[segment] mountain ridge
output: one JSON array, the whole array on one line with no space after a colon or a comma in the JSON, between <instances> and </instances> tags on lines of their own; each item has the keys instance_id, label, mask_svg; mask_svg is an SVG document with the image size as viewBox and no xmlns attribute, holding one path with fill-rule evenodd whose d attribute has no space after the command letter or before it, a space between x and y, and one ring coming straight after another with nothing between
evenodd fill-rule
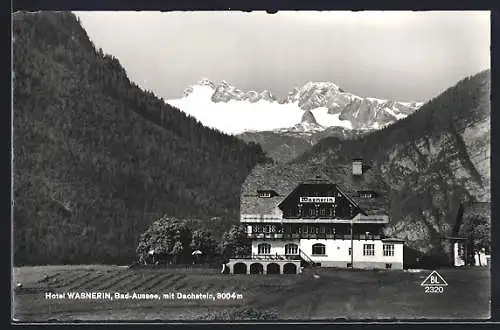
<instances>
[{"instance_id":1,"label":"mountain ridge","mask_svg":"<svg viewBox=\"0 0 500 330\"><path fill-rule=\"evenodd\" d=\"M198 227L212 230L215 237L220 237L238 215L240 185L256 163L269 161L258 145L245 143L239 139L205 127L197 120L166 104L151 92L143 90L129 80L125 70L116 58L95 47L75 15L67 12L41 12L28 14L18 13L13 18L13 186L14 206L13 254L15 265L64 263L68 264L97 263L125 264L135 260L138 236L157 218L166 214L198 221Z\"/></svg>"},{"instance_id":2,"label":"mountain ridge","mask_svg":"<svg viewBox=\"0 0 500 330\"><path fill-rule=\"evenodd\" d=\"M269 91L244 91L237 88L225 80L215 82L207 78L203 78L195 84L188 87L184 90L183 97L179 99L164 99L165 102L175 106L198 119L206 126L215 128L230 134L240 134L245 132L266 131L289 128L301 122L302 113L307 110L312 111L318 124L326 128L334 126L352 129L376 129L384 127L400 119L417 110L424 103L420 102L406 102L380 99L372 97L361 97L345 91L333 82L308 82L303 86L294 88L286 97L278 99ZM246 113L251 113L259 116L259 121L246 120ZM228 117L234 124L232 128L219 123L224 119ZM241 116L242 124L238 121Z\"/></svg>"},{"instance_id":3,"label":"mountain ridge","mask_svg":"<svg viewBox=\"0 0 500 330\"><path fill-rule=\"evenodd\" d=\"M390 189L391 201L391 212L390 217L394 220L387 229L387 234L405 240L409 246L425 253L442 254L450 254L450 242L444 238L457 235L454 230L460 225L458 216L460 208L476 202L490 203L491 199L490 186L490 111L491 70L485 70L475 75L465 78L425 104L416 112L382 130L376 130L358 139L344 140L334 137L328 137L320 141L292 162L315 164L324 164L325 172L339 164L347 164L354 158L362 158Z\"/></svg>"}]
</instances>

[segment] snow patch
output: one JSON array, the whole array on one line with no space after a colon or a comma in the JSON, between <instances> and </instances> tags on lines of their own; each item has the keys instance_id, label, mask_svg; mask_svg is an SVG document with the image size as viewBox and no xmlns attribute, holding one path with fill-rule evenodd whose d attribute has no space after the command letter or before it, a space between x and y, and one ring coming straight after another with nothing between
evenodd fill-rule
<instances>
[{"instance_id":1,"label":"snow patch","mask_svg":"<svg viewBox=\"0 0 500 330\"><path fill-rule=\"evenodd\" d=\"M388 102L389 101L381 99L370 97L366 97L366 99L372 102L375 102L380 104Z\"/></svg>"},{"instance_id":2,"label":"snow patch","mask_svg":"<svg viewBox=\"0 0 500 330\"><path fill-rule=\"evenodd\" d=\"M339 120L340 113L334 114L329 114L327 107L319 107L321 108L312 109L311 111L316 119L317 123L322 126L327 126L325 127L333 126L342 127L348 129L353 129L353 126L351 122L347 120Z\"/></svg>"},{"instance_id":3,"label":"snow patch","mask_svg":"<svg viewBox=\"0 0 500 330\"><path fill-rule=\"evenodd\" d=\"M297 103L283 104L261 100L255 103L251 103L246 101L236 101L232 100L226 103L215 103L210 100L215 90L208 86L203 86L195 85L193 90L187 97L179 99L167 100L167 103L179 109L187 115L194 117L205 126L216 129L227 134L234 135L242 133L249 130L258 131L267 131L276 129L278 127L290 127L300 122L302 116L304 112L299 108Z\"/></svg>"},{"instance_id":4,"label":"snow patch","mask_svg":"<svg viewBox=\"0 0 500 330\"><path fill-rule=\"evenodd\" d=\"M394 109L391 109L385 106L384 111L388 113L394 117L398 120L407 117L407 115L395 112Z\"/></svg>"}]
</instances>

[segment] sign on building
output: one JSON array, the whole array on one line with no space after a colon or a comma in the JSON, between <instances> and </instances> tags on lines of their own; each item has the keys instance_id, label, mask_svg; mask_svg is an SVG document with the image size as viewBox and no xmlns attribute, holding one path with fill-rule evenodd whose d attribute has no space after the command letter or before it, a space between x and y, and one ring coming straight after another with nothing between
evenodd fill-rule
<instances>
[{"instance_id":1,"label":"sign on building","mask_svg":"<svg viewBox=\"0 0 500 330\"><path fill-rule=\"evenodd\" d=\"M299 200L302 203L335 203L335 197L326 196L322 197L311 197L307 196L305 197L300 197Z\"/></svg>"}]
</instances>

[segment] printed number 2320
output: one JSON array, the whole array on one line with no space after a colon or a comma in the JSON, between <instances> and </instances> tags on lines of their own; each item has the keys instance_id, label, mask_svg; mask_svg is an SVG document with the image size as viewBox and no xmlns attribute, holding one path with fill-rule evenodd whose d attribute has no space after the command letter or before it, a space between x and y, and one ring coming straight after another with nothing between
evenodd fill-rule
<instances>
[{"instance_id":1,"label":"printed number 2320","mask_svg":"<svg viewBox=\"0 0 500 330\"><path fill-rule=\"evenodd\" d=\"M425 289L425 293L443 293L444 289L442 286L426 286Z\"/></svg>"}]
</instances>

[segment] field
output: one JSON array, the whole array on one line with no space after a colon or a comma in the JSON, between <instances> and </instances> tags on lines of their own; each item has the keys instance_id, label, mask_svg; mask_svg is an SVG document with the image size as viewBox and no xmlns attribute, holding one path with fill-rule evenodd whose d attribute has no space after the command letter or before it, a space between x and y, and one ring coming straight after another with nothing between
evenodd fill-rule
<instances>
[{"instance_id":1,"label":"field","mask_svg":"<svg viewBox=\"0 0 500 330\"><path fill-rule=\"evenodd\" d=\"M357 271L322 269L315 272L307 271L300 275L228 275L199 270L133 269L116 266L38 266L14 268L13 283L22 283L22 289L16 290L13 296L13 319L20 321L76 320L85 321L110 320L191 320L222 312L247 308L273 312L282 320L386 319L487 319L490 315L490 269L443 269L438 271L448 284L441 293L425 293L420 284L431 271L414 272L392 271ZM60 293L73 292L109 292L113 298L115 293L158 293L161 299L138 300L134 299L46 299L46 292ZM232 293L221 299L163 299L163 293L212 293L215 298L217 293Z\"/></svg>"}]
</instances>

